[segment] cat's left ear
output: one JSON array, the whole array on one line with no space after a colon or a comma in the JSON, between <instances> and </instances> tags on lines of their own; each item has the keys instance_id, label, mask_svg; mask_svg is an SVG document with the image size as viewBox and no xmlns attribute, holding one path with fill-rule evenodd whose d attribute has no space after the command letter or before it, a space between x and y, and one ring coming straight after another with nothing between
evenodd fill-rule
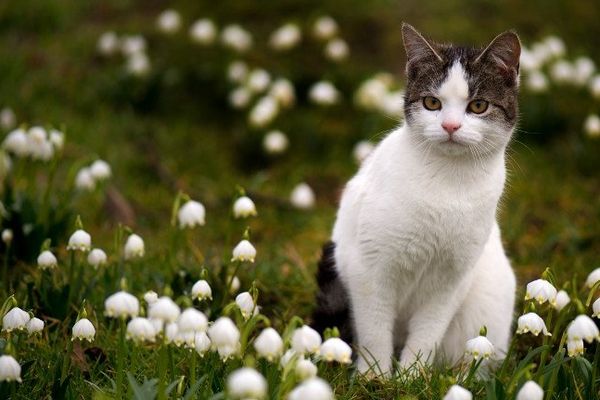
<instances>
[{"instance_id":1,"label":"cat's left ear","mask_svg":"<svg viewBox=\"0 0 600 400\"><path fill-rule=\"evenodd\" d=\"M521 48L519 37L515 32L509 31L501 34L496 37L492 41L476 60L475 62L479 62L481 60L487 60L499 68L500 72L506 76L510 76L516 78L519 72L519 63Z\"/></svg>"}]
</instances>

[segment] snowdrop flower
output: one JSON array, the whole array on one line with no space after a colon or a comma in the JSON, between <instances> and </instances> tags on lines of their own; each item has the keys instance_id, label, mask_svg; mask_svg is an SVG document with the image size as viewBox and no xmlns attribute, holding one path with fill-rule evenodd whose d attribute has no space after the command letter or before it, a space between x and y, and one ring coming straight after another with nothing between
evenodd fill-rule
<instances>
[{"instance_id":1,"label":"snowdrop flower","mask_svg":"<svg viewBox=\"0 0 600 400\"><path fill-rule=\"evenodd\" d=\"M295 372L297 377L301 380L305 380L313 378L317 375L317 369L316 365L309 360L305 359L301 359L296 363Z\"/></svg>"},{"instance_id":2,"label":"snowdrop flower","mask_svg":"<svg viewBox=\"0 0 600 400\"><path fill-rule=\"evenodd\" d=\"M159 16L157 20L157 25L160 31L167 34L171 34L175 33L180 29L181 23L181 18L178 12L171 10L166 10L162 12Z\"/></svg>"},{"instance_id":3,"label":"snowdrop flower","mask_svg":"<svg viewBox=\"0 0 600 400\"><path fill-rule=\"evenodd\" d=\"M313 32L314 36L320 39L325 40L329 39L336 35L338 30L338 26L335 20L328 16L322 16L316 20L313 26Z\"/></svg>"},{"instance_id":4,"label":"snowdrop flower","mask_svg":"<svg viewBox=\"0 0 600 400\"><path fill-rule=\"evenodd\" d=\"M256 216L257 214L256 208L254 202L250 198L246 196L242 196L236 200L233 206L233 213L235 218L245 218L251 216Z\"/></svg>"},{"instance_id":5,"label":"snowdrop flower","mask_svg":"<svg viewBox=\"0 0 600 400\"><path fill-rule=\"evenodd\" d=\"M241 312L244 319L248 319L253 315L255 308L255 304L253 299L249 292L243 292L236 296L235 301Z\"/></svg>"},{"instance_id":6,"label":"snowdrop flower","mask_svg":"<svg viewBox=\"0 0 600 400\"><path fill-rule=\"evenodd\" d=\"M472 400L472 393L466 389L458 385L452 385L444 397L443 400Z\"/></svg>"},{"instance_id":7,"label":"snowdrop flower","mask_svg":"<svg viewBox=\"0 0 600 400\"><path fill-rule=\"evenodd\" d=\"M551 66L550 74L555 82L562 83L569 83L573 82L576 73L575 69L568 61L564 60L559 60Z\"/></svg>"},{"instance_id":8,"label":"snowdrop flower","mask_svg":"<svg viewBox=\"0 0 600 400\"><path fill-rule=\"evenodd\" d=\"M542 279L538 279L527 284L526 291L525 300L534 300L541 304L548 302L554 304L557 293L556 289L551 283L546 280Z\"/></svg>"},{"instance_id":9,"label":"snowdrop flower","mask_svg":"<svg viewBox=\"0 0 600 400\"><path fill-rule=\"evenodd\" d=\"M94 339L96 330L92 323L86 318L82 318L77 321L72 328L72 340L78 339L79 340L86 340L91 343Z\"/></svg>"},{"instance_id":10,"label":"snowdrop flower","mask_svg":"<svg viewBox=\"0 0 600 400\"><path fill-rule=\"evenodd\" d=\"M149 342L154 342L157 334L156 330L153 324L146 318L137 317L129 321L127 325L126 333L126 337L135 341L140 342L148 341Z\"/></svg>"},{"instance_id":11,"label":"snowdrop flower","mask_svg":"<svg viewBox=\"0 0 600 400\"><path fill-rule=\"evenodd\" d=\"M181 229L188 228L193 228L196 226L203 226L205 223L205 207L201 203L196 201L191 200L186 202L183 206L181 206L178 212L178 217L179 225Z\"/></svg>"},{"instance_id":12,"label":"snowdrop flower","mask_svg":"<svg viewBox=\"0 0 600 400\"><path fill-rule=\"evenodd\" d=\"M32 159L46 161L53 157L54 151L52 145L48 142L47 138L48 138L46 130L44 128L37 126L33 126L27 131L28 147L29 147L28 151Z\"/></svg>"},{"instance_id":13,"label":"snowdrop flower","mask_svg":"<svg viewBox=\"0 0 600 400\"><path fill-rule=\"evenodd\" d=\"M108 56L115 54L119 48L119 39L115 32L109 31L102 34L99 38L97 44L97 49L99 53L103 55Z\"/></svg>"},{"instance_id":14,"label":"snowdrop flower","mask_svg":"<svg viewBox=\"0 0 600 400\"><path fill-rule=\"evenodd\" d=\"M467 340L466 345L466 354L473 358L476 361L480 359L488 359L494 357L495 351L493 344L484 336L479 336L472 339Z\"/></svg>"},{"instance_id":15,"label":"snowdrop flower","mask_svg":"<svg viewBox=\"0 0 600 400\"><path fill-rule=\"evenodd\" d=\"M318 105L327 106L333 105L338 102L339 98L339 92L331 82L325 81L321 81L314 84L310 89L309 93L309 97L311 101Z\"/></svg>"},{"instance_id":16,"label":"snowdrop flower","mask_svg":"<svg viewBox=\"0 0 600 400\"><path fill-rule=\"evenodd\" d=\"M144 242L142 238L136 234L131 234L126 241L124 248L124 256L126 260L129 260L135 258L143 257L145 253L145 246Z\"/></svg>"},{"instance_id":17,"label":"snowdrop flower","mask_svg":"<svg viewBox=\"0 0 600 400\"><path fill-rule=\"evenodd\" d=\"M193 286L191 292L192 298L197 299L201 301L207 299L212 300L212 291L210 286L206 280L198 280Z\"/></svg>"},{"instance_id":18,"label":"snowdrop flower","mask_svg":"<svg viewBox=\"0 0 600 400\"><path fill-rule=\"evenodd\" d=\"M283 107L289 107L293 105L295 101L295 92L293 84L288 80L283 78L279 78L273 82L269 91L269 95L277 100L279 104Z\"/></svg>"},{"instance_id":19,"label":"snowdrop flower","mask_svg":"<svg viewBox=\"0 0 600 400\"><path fill-rule=\"evenodd\" d=\"M596 318L600 318L600 298L599 298L595 300L592 307L593 309L593 314L592 316Z\"/></svg>"},{"instance_id":20,"label":"snowdrop flower","mask_svg":"<svg viewBox=\"0 0 600 400\"><path fill-rule=\"evenodd\" d=\"M38 318L35 317L30 319L26 325L26 328L29 334L33 334L38 333L42 331L44 327L44 321Z\"/></svg>"},{"instance_id":21,"label":"snowdrop flower","mask_svg":"<svg viewBox=\"0 0 600 400\"><path fill-rule=\"evenodd\" d=\"M97 180L104 180L108 179L111 175L111 167L106 161L102 160L95 160L90 167L90 172L93 178Z\"/></svg>"},{"instance_id":22,"label":"snowdrop flower","mask_svg":"<svg viewBox=\"0 0 600 400\"><path fill-rule=\"evenodd\" d=\"M288 396L288 400L303 400L307 399L314 400L333 400L334 398L333 391L327 382L322 379L317 377L313 377L306 380L293 389Z\"/></svg>"},{"instance_id":23,"label":"snowdrop flower","mask_svg":"<svg viewBox=\"0 0 600 400\"><path fill-rule=\"evenodd\" d=\"M8 151L19 157L23 157L29 154L29 143L27 135L23 129L15 129L9 133L6 137L3 142L3 147Z\"/></svg>"},{"instance_id":24,"label":"snowdrop flower","mask_svg":"<svg viewBox=\"0 0 600 400\"><path fill-rule=\"evenodd\" d=\"M596 268L589 274L586 280L586 285L588 288L592 288L599 280L600 282L600 268Z\"/></svg>"},{"instance_id":25,"label":"snowdrop flower","mask_svg":"<svg viewBox=\"0 0 600 400\"><path fill-rule=\"evenodd\" d=\"M238 329L232 321L232 320L226 317L221 317L214 322L207 332L212 344L213 348L216 348L223 360L225 360L237 353L240 348L240 333Z\"/></svg>"},{"instance_id":26,"label":"snowdrop flower","mask_svg":"<svg viewBox=\"0 0 600 400\"><path fill-rule=\"evenodd\" d=\"M179 331L177 323L173 322L166 324L165 329L165 339L167 343L173 343L177 344L179 339ZM158 319L152 319L152 321L160 321L160 325L162 326L163 324L162 320ZM156 328L156 323L154 323L154 324Z\"/></svg>"},{"instance_id":27,"label":"snowdrop flower","mask_svg":"<svg viewBox=\"0 0 600 400\"><path fill-rule=\"evenodd\" d=\"M356 162L360 164L371 154L375 147L371 142L364 140L357 143L354 147L353 152L353 156Z\"/></svg>"},{"instance_id":28,"label":"snowdrop flower","mask_svg":"<svg viewBox=\"0 0 600 400\"><path fill-rule=\"evenodd\" d=\"M16 118L15 114L11 108L8 107L4 107L0 112L0 126L1 128L6 130L10 129L14 127L16 123Z\"/></svg>"},{"instance_id":29,"label":"snowdrop flower","mask_svg":"<svg viewBox=\"0 0 600 400\"><path fill-rule=\"evenodd\" d=\"M577 340L568 340L567 342L567 346L568 356L571 357L575 357L583 354L584 352L584 344L583 340L579 339L575 339Z\"/></svg>"},{"instance_id":30,"label":"snowdrop flower","mask_svg":"<svg viewBox=\"0 0 600 400\"><path fill-rule=\"evenodd\" d=\"M10 229L4 229L2 232L1 237L3 242L8 246L12 242L13 238L13 231Z\"/></svg>"},{"instance_id":31,"label":"snowdrop flower","mask_svg":"<svg viewBox=\"0 0 600 400\"><path fill-rule=\"evenodd\" d=\"M327 58L333 61L342 61L347 58L349 53L349 49L347 43L343 40L338 38L330 41L327 44L324 51Z\"/></svg>"},{"instance_id":32,"label":"snowdrop flower","mask_svg":"<svg viewBox=\"0 0 600 400\"><path fill-rule=\"evenodd\" d=\"M9 355L2 355L0 358L0 382L6 381L9 382L14 381L18 382L22 382L21 376L21 367L17 361L13 357Z\"/></svg>"},{"instance_id":33,"label":"snowdrop flower","mask_svg":"<svg viewBox=\"0 0 600 400\"><path fill-rule=\"evenodd\" d=\"M151 290L148 290L144 295L144 299L148 305L150 305L154 303L158 300L158 296L157 293Z\"/></svg>"},{"instance_id":34,"label":"snowdrop flower","mask_svg":"<svg viewBox=\"0 0 600 400\"><path fill-rule=\"evenodd\" d=\"M516 400L543 400L544 396L544 392L542 388L535 382L530 380L525 383L521 388L517 394Z\"/></svg>"},{"instance_id":35,"label":"snowdrop flower","mask_svg":"<svg viewBox=\"0 0 600 400\"><path fill-rule=\"evenodd\" d=\"M542 72L536 70L528 74L526 81L526 85L529 90L535 93L539 93L544 92L548 89L548 81L546 77Z\"/></svg>"},{"instance_id":36,"label":"snowdrop flower","mask_svg":"<svg viewBox=\"0 0 600 400\"><path fill-rule=\"evenodd\" d=\"M271 81L271 76L266 70L262 69L255 69L248 75L246 85L252 92L256 93L260 93L266 90L269 85L270 85Z\"/></svg>"},{"instance_id":37,"label":"snowdrop flower","mask_svg":"<svg viewBox=\"0 0 600 400\"><path fill-rule=\"evenodd\" d=\"M155 302L150 305L149 304L148 317L152 319L159 319L166 323L174 322L180 317L181 311L179 307L170 297L166 296L162 296Z\"/></svg>"},{"instance_id":38,"label":"snowdrop flower","mask_svg":"<svg viewBox=\"0 0 600 400\"><path fill-rule=\"evenodd\" d=\"M65 136L64 133L55 129L53 129L49 131L49 139L50 143L54 146L55 149L60 150L64 147Z\"/></svg>"},{"instance_id":39,"label":"snowdrop flower","mask_svg":"<svg viewBox=\"0 0 600 400\"><path fill-rule=\"evenodd\" d=\"M231 262L238 261L242 262L247 261L254 263L255 258L257 253L255 248L249 241L244 239L237 244L233 250L233 256Z\"/></svg>"},{"instance_id":40,"label":"snowdrop flower","mask_svg":"<svg viewBox=\"0 0 600 400\"><path fill-rule=\"evenodd\" d=\"M57 265L57 260L53 253L47 250L45 251L44 251L38 256L37 261L38 267L43 270L50 269L54 269Z\"/></svg>"},{"instance_id":41,"label":"snowdrop flower","mask_svg":"<svg viewBox=\"0 0 600 400\"><path fill-rule=\"evenodd\" d=\"M544 39L544 43L546 46L548 53L549 54L554 57L562 57L565 53L566 47L563 40L556 36L551 35Z\"/></svg>"},{"instance_id":42,"label":"snowdrop flower","mask_svg":"<svg viewBox=\"0 0 600 400\"><path fill-rule=\"evenodd\" d=\"M255 340L254 343L254 347L258 355L265 358L269 361L272 361L277 358L280 357L283 352L283 341L281 337L275 329L269 327L263 330Z\"/></svg>"},{"instance_id":43,"label":"snowdrop flower","mask_svg":"<svg viewBox=\"0 0 600 400\"><path fill-rule=\"evenodd\" d=\"M535 336L538 336L540 332L547 336L553 336L548 331L544 321L537 313L531 312L518 317L518 327L516 333L518 334L522 334L530 332Z\"/></svg>"},{"instance_id":44,"label":"snowdrop flower","mask_svg":"<svg viewBox=\"0 0 600 400\"><path fill-rule=\"evenodd\" d=\"M591 114L586 119L584 123L584 130L588 136L588 137L592 138L596 138L600 137L600 119L599 115Z\"/></svg>"},{"instance_id":45,"label":"snowdrop flower","mask_svg":"<svg viewBox=\"0 0 600 400\"><path fill-rule=\"evenodd\" d=\"M237 276L233 276L235 277L231 278L231 283L229 289L230 293L233 294L239 291L241 284L239 279Z\"/></svg>"},{"instance_id":46,"label":"snowdrop flower","mask_svg":"<svg viewBox=\"0 0 600 400\"><path fill-rule=\"evenodd\" d=\"M592 319L586 315L579 315L570 324L567 329L567 338L569 341L574 340L578 340L582 339L591 344L594 340L600 341L600 333L598 328Z\"/></svg>"},{"instance_id":47,"label":"snowdrop flower","mask_svg":"<svg viewBox=\"0 0 600 400\"><path fill-rule=\"evenodd\" d=\"M300 328L297 328L294 332L292 336L291 342L291 346L294 351L302 355L308 353L318 354L322 343L321 335L315 330L309 326L305 325Z\"/></svg>"},{"instance_id":48,"label":"snowdrop flower","mask_svg":"<svg viewBox=\"0 0 600 400\"><path fill-rule=\"evenodd\" d=\"M341 339L337 338L331 338L322 343L320 350L320 354L323 359L329 362L334 361L344 364L349 364L353 361L351 360L352 352L350 346Z\"/></svg>"},{"instance_id":49,"label":"snowdrop flower","mask_svg":"<svg viewBox=\"0 0 600 400\"><path fill-rule=\"evenodd\" d=\"M259 128L264 127L275 119L279 112L279 104L276 99L270 96L264 96L258 100L250 112L249 117L249 123L253 126Z\"/></svg>"},{"instance_id":50,"label":"snowdrop flower","mask_svg":"<svg viewBox=\"0 0 600 400\"><path fill-rule=\"evenodd\" d=\"M127 60L126 66L126 70L131 74L135 76L141 77L147 74L150 70L150 61L148 57L145 53L135 53L130 56Z\"/></svg>"},{"instance_id":51,"label":"snowdrop flower","mask_svg":"<svg viewBox=\"0 0 600 400\"><path fill-rule=\"evenodd\" d=\"M88 233L83 230L79 229L74 232L71 236L68 241L67 250L78 251L89 251L91 247L91 237Z\"/></svg>"},{"instance_id":52,"label":"snowdrop flower","mask_svg":"<svg viewBox=\"0 0 600 400\"><path fill-rule=\"evenodd\" d=\"M596 75L590 80L589 87L590 92L592 96L599 100L600 96L600 75ZM1 115L0 118L1 120Z\"/></svg>"},{"instance_id":53,"label":"snowdrop flower","mask_svg":"<svg viewBox=\"0 0 600 400\"><path fill-rule=\"evenodd\" d=\"M122 38L121 45L121 50L125 56L131 56L135 54L142 53L146 50L146 41L144 37L140 35L133 35L131 36L126 36Z\"/></svg>"},{"instance_id":54,"label":"snowdrop flower","mask_svg":"<svg viewBox=\"0 0 600 400\"><path fill-rule=\"evenodd\" d=\"M269 42L271 47L277 51L281 51L288 50L294 47L300 42L301 38L301 32L299 27L295 24L291 23L287 23L279 28L271 34Z\"/></svg>"},{"instance_id":55,"label":"snowdrop flower","mask_svg":"<svg viewBox=\"0 0 600 400\"><path fill-rule=\"evenodd\" d=\"M188 308L182 312L177 321L179 330L181 332L190 332L188 331L197 332L206 331L208 326L208 321L206 317L202 312L197 310L193 308Z\"/></svg>"},{"instance_id":56,"label":"snowdrop flower","mask_svg":"<svg viewBox=\"0 0 600 400\"><path fill-rule=\"evenodd\" d=\"M556 310L560 312L569 302L570 304L570 298L566 291L562 290L560 290L557 294L555 301L555 305L554 306Z\"/></svg>"},{"instance_id":57,"label":"snowdrop flower","mask_svg":"<svg viewBox=\"0 0 600 400\"><path fill-rule=\"evenodd\" d=\"M208 19L200 19L193 23L194 24L190 27L189 34L192 40L196 43L203 45L207 45L211 44L215 41L217 34L217 30L216 26L212 20Z\"/></svg>"},{"instance_id":58,"label":"snowdrop flower","mask_svg":"<svg viewBox=\"0 0 600 400\"><path fill-rule=\"evenodd\" d=\"M274 130L267 133L263 140L263 147L266 152L270 154L281 154L287 149L289 142L286 135L282 132L278 130Z\"/></svg>"},{"instance_id":59,"label":"snowdrop flower","mask_svg":"<svg viewBox=\"0 0 600 400\"><path fill-rule=\"evenodd\" d=\"M594 62L588 57L580 57L575 60L573 65L575 72L574 79L575 83L579 85L583 85L587 83L593 75L596 69Z\"/></svg>"},{"instance_id":60,"label":"snowdrop flower","mask_svg":"<svg viewBox=\"0 0 600 400\"><path fill-rule=\"evenodd\" d=\"M31 318L29 314L20 308L18 307L14 307L5 314L2 320L2 331L10 332L14 330L25 330L27 325Z\"/></svg>"},{"instance_id":61,"label":"snowdrop flower","mask_svg":"<svg viewBox=\"0 0 600 400\"><path fill-rule=\"evenodd\" d=\"M227 74L228 78L231 82L240 83L246 80L248 73L248 68L246 64L242 61L235 61L228 65Z\"/></svg>"},{"instance_id":62,"label":"snowdrop flower","mask_svg":"<svg viewBox=\"0 0 600 400\"><path fill-rule=\"evenodd\" d=\"M301 209L309 209L313 207L315 203L315 195L313 191L308 184L304 183L299 183L293 190L290 197L291 204L295 207Z\"/></svg>"},{"instance_id":63,"label":"snowdrop flower","mask_svg":"<svg viewBox=\"0 0 600 400\"><path fill-rule=\"evenodd\" d=\"M244 87L239 87L230 92L229 97L229 102L232 107L236 109L242 109L247 107L252 97L252 93L248 88Z\"/></svg>"},{"instance_id":64,"label":"snowdrop flower","mask_svg":"<svg viewBox=\"0 0 600 400\"><path fill-rule=\"evenodd\" d=\"M211 346L211 342L206 332L202 331L200 332L196 332L194 338L194 347L197 353L202 357L203 357L205 353L209 350Z\"/></svg>"},{"instance_id":65,"label":"snowdrop flower","mask_svg":"<svg viewBox=\"0 0 600 400\"><path fill-rule=\"evenodd\" d=\"M227 389L230 396L235 399L254 400L263 399L267 393L267 383L264 377L257 371L251 368L244 367L235 371L228 377L227 384Z\"/></svg>"},{"instance_id":66,"label":"snowdrop flower","mask_svg":"<svg viewBox=\"0 0 600 400\"><path fill-rule=\"evenodd\" d=\"M223 44L227 47L232 49L238 52L244 52L248 50L252 45L253 41L252 36L249 32L244 29L239 25L235 24L231 24L224 28L221 34L221 40Z\"/></svg>"},{"instance_id":67,"label":"snowdrop flower","mask_svg":"<svg viewBox=\"0 0 600 400\"><path fill-rule=\"evenodd\" d=\"M102 250L97 248L94 248L88 255L87 260L90 265L95 269L106 264L107 262L107 257L106 253Z\"/></svg>"},{"instance_id":68,"label":"snowdrop flower","mask_svg":"<svg viewBox=\"0 0 600 400\"><path fill-rule=\"evenodd\" d=\"M96 188L96 183L94 178L89 167L85 167L80 169L76 175L75 180L75 185L76 189L83 191L92 191Z\"/></svg>"},{"instance_id":69,"label":"snowdrop flower","mask_svg":"<svg viewBox=\"0 0 600 400\"><path fill-rule=\"evenodd\" d=\"M104 304L105 308L105 315L114 318L119 318L136 317L139 313L139 302L136 297L124 291L120 291L113 294L106 299Z\"/></svg>"}]
</instances>

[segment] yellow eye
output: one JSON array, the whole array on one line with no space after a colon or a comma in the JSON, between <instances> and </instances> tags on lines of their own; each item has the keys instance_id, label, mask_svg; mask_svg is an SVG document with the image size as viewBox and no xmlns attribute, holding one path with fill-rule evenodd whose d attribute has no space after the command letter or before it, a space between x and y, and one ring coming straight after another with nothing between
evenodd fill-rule
<instances>
[{"instance_id":1,"label":"yellow eye","mask_svg":"<svg viewBox=\"0 0 600 400\"><path fill-rule=\"evenodd\" d=\"M482 100L472 100L468 105L468 111L469 111L476 114L480 114L486 111L489 105L488 101Z\"/></svg>"},{"instance_id":2,"label":"yellow eye","mask_svg":"<svg viewBox=\"0 0 600 400\"><path fill-rule=\"evenodd\" d=\"M426 109L432 111L441 109L441 101L438 99L434 97L430 96L427 96L423 98L423 104Z\"/></svg>"}]
</instances>

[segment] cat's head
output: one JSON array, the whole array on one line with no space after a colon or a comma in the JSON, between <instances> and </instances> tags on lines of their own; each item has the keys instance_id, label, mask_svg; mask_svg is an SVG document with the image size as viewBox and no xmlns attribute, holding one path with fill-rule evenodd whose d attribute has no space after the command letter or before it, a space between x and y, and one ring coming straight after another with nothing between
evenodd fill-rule
<instances>
[{"instance_id":1,"label":"cat's head","mask_svg":"<svg viewBox=\"0 0 600 400\"><path fill-rule=\"evenodd\" d=\"M474 157L504 150L510 139L518 114L518 101L520 41L514 32L506 32L499 35L485 48L474 48L439 44L428 41L410 25L404 23L402 30L407 57L406 73L407 83L405 98L405 115L409 130L426 148L450 156L470 155Z\"/></svg>"}]
</instances>

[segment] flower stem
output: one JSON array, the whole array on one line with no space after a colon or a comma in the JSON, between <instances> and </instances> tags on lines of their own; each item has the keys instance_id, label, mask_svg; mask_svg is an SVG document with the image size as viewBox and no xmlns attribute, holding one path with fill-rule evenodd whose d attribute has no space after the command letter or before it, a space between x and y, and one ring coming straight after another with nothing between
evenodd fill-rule
<instances>
[{"instance_id":1,"label":"flower stem","mask_svg":"<svg viewBox=\"0 0 600 400\"><path fill-rule=\"evenodd\" d=\"M158 392L158 400L166 400L165 388L166 390L166 370L168 361L167 358L167 348L166 339L163 335L163 340L159 350L159 360L158 367L159 371Z\"/></svg>"},{"instance_id":2,"label":"flower stem","mask_svg":"<svg viewBox=\"0 0 600 400\"><path fill-rule=\"evenodd\" d=\"M194 350L191 351L190 373L190 387L194 386L196 382L196 368L197 358Z\"/></svg>"},{"instance_id":3,"label":"flower stem","mask_svg":"<svg viewBox=\"0 0 600 400\"><path fill-rule=\"evenodd\" d=\"M6 251L4 258L3 269L3 274L2 278L4 283L5 283L5 295L8 296L11 291L11 283L9 282L8 273L9 261L11 253L11 250L10 252L12 246L9 244Z\"/></svg>"},{"instance_id":4,"label":"flower stem","mask_svg":"<svg viewBox=\"0 0 600 400\"><path fill-rule=\"evenodd\" d=\"M124 396L123 387L125 373L124 368L125 370L126 345L125 344L125 330L126 330L124 318L119 318L119 343L116 360L117 362L117 373L116 388L117 398L121 400Z\"/></svg>"}]
</instances>

